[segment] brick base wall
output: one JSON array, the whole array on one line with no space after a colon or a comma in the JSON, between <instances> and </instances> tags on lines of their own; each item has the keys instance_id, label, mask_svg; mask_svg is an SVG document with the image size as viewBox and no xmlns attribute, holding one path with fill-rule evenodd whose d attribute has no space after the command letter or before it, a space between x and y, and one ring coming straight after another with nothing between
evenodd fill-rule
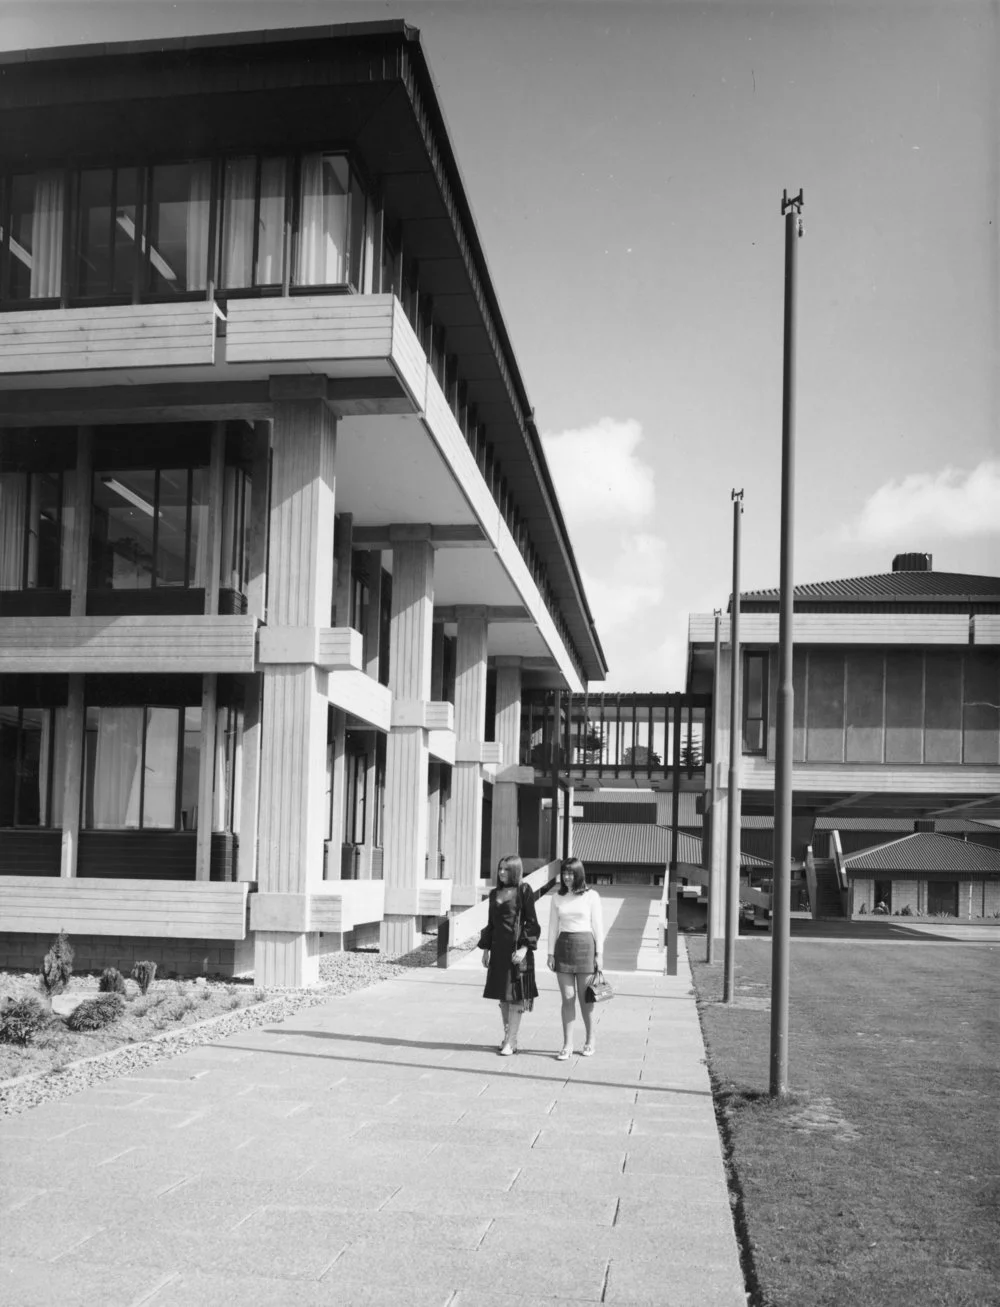
<instances>
[{"instance_id":1,"label":"brick base wall","mask_svg":"<svg viewBox=\"0 0 1000 1307\"><path fill-rule=\"evenodd\" d=\"M70 941L74 950L74 971L79 972L98 972L113 965L127 976L136 960L155 961L159 977L182 976L253 977L253 941L249 938L241 941L70 935ZM0 968L37 971L55 935L51 934L0 933Z\"/></svg>"}]
</instances>

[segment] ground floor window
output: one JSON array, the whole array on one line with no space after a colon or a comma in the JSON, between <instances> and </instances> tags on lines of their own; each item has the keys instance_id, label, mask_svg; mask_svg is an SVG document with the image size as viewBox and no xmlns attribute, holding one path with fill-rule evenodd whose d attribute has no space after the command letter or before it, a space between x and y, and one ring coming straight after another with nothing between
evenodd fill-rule
<instances>
[{"instance_id":1,"label":"ground floor window","mask_svg":"<svg viewBox=\"0 0 1000 1307\"><path fill-rule=\"evenodd\" d=\"M83 825L87 829L194 829L197 825L200 757L201 707L141 706L87 707L84 758Z\"/></svg>"},{"instance_id":2,"label":"ground floor window","mask_svg":"<svg viewBox=\"0 0 1000 1307\"><path fill-rule=\"evenodd\" d=\"M941 915L958 916L958 881L952 881L928 880L927 885L927 915Z\"/></svg>"},{"instance_id":3,"label":"ground floor window","mask_svg":"<svg viewBox=\"0 0 1000 1307\"><path fill-rule=\"evenodd\" d=\"M64 707L31 707L7 705L0 707L0 827L57 827L61 825L65 774L65 735L66 711Z\"/></svg>"}]
</instances>

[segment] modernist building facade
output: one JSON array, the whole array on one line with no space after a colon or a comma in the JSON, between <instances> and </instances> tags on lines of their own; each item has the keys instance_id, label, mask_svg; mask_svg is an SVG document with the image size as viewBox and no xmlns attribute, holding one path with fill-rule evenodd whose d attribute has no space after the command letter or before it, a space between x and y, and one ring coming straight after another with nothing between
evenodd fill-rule
<instances>
[{"instance_id":1,"label":"modernist building facade","mask_svg":"<svg viewBox=\"0 0 1000 1307\"><path fill-rule=\"evenodd\" d=\"M479 901L489 863L515 848L542 796L520 758L522 696L546 687L579 691L607 669L417 33L397 22L5 55L0 90L0 952L30 962L42 938L65 926L92 964L160 953L170 967L253 973L261 983L300 984L315 978L320 952L366 935L394 953L413 945L423 918Z\"/></svg>"},{"instance_id":2,"label":"modernist building facade","mask_svg":"<svg viewBox=\"0 0 1000 1307\"><path fill-rule=\"evenodd\" d=\"M830 854L840 818L852 829L848 849L858 849L858 828L879 830L884 819L907 823L909 832L1000 817L1000 577L934 572L929 554L899 554L887 573L795 587L794 611L793 858L806 874L811 858L820 875L840 876L839 890L846 892L845 874ZM778 660L778 591L741 594L741 672L740 683L741 817L760 818L773 814ZM693 692L715 689L716 763L707 773L706 813L722 836L713 840L713 875L722 878L728 808L729 613L720 620L721 655L716 669L713 614L692 614L689 624L688 687ZM866 844L882 842L876 833Z\"/></svg>"}]
</instances>

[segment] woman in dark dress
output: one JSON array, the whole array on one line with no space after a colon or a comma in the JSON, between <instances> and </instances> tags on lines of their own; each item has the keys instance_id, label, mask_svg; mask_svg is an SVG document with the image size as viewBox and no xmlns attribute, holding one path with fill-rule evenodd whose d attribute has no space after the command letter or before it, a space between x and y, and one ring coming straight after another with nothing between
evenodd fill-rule
<instances>
[{"instance_id":1,"label":"woman in dark dress","mask_svg":"<svg viewBox=\"0 0 1000 1307\"><path fill-rule=\"evenodd\" d=\"M483 965L488 969L483 997L499 1001L505 1036L498 1050L504 1057L516 1052L518 1031L523 1012L531 1010L537 993L534 966L534 954L540 935L533 891L524 883L521 859L515 854L501 859L498 865L496 888L490 893L487 925L480 935L479 946L483 951Z\"/></svg>"}]
</instances>

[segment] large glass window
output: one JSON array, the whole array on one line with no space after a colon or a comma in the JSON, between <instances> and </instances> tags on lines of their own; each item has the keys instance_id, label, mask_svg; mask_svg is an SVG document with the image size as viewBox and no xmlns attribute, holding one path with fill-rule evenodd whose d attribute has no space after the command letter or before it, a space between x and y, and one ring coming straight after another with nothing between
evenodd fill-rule
<instances>
[{"instance_id":1,"label":"large glass window","mask_svg":"<svg viewBox=\"0 0 1000 1307\"><path fill-rule=\"evenodd\" d=\"M361 287L366 202L364 193L345 156L336 154L312 154L302 157L300 167L298 228L294 280L296 286L352 285L356 290Z\"/></svg>"},{"instance_id":2,"label":"large glass window","mask_svg":"<svg viewBox=\"0 0 1000 1307\"><path fill-rule=\"evenodd\" d=\"M137 234L140 223L138 209L139 185L137 168L83 170L78 179L72 294L82 298L132 297L138 270Z\"/></svg>"},{"instance_id":3,"label":"large glass window","mask_svg":"<svg viewBox=\"0 0 1000 1307\"><path fill-rule=\"evenodd\" d=\"M265 286L281 286L284 280L285 246L286 163L284 159L246 156L227 160L223 168L220 250L220 285L222 289L234 290Z\"/></svg>"},{"instance_id":4,"label":"large glass window","mask_svg":"<svg viewBox=\"0 0 1000 1307\"><path fill-rule=\"evenodd\" d=\"M224 476L222 549L221 557L220 586L239 592L245 592L249 573L249 539L250 479L242 469L227 465Z\"/></svg>"},{"instance_id":5,"label":"large glass window","mask_svg":"<svg viewBox=\"0 0 1000 1307\"><path fill-rule=\"evenodd\" d=\"M63 172L47 171L39 173L15 175L9 179L5 214L0 215L0 244L3 254L3 298L18 302L59 298L62 292L63 242L65 208L65 185Z\"/></svg>"},{"instance_id":6,"label":"large glass window","mask_svg":"<svg viewBox=\"0 0 1000 1307\"><path fill-rule=\"evenodd\" d=\"M90 583L93 588L130 589L201 587L205 585L208 541L207 518L207 476L204 468L105 470L94 475L91 536Z\"/></svg>"},{"instance_id":7,"label":"large glass window","mask_svg":"<svg viewBox=\"0 0 1000 1307\"><path fill-rule=\"evenodd\" d=\"M200 711L173 707L145 706L87 707L84 766L84 826L89 829L172 829L197 827L197 806L183 814L177 798L198 793L199 748L190 748L194 713L200 728Z\"/></svg>"},{"instance_id":8,"label":"large glass window","mask_svg":"<svg viewBox=\"0 0 1000 1307\"><path fill-rule=\"evenodd\" d=\"M147 282L150 291L158 295L188 294L206 290L208 276L211 187L211 166L207 160L153 167L149 171L149 194L147 228L148 255Z\"/></svg>"},{"instance_id":9,"label":"large glass window","mask_svg":"<svg viewBox=\"0 0 1000 1307\"><path fill-rule=\"evenodd\" d=\"M0 589L7 590L68 588L70 581L70 560L68 554L72 520L71 496L75 474L71 471L0 473Z\"/></svg>"},{"instance_id":10,"label":"large glass window","mask_svg":"<svg viewBox=\"0 0 1000 1307\"><path fill-rule=\"evenodd\" d=\"M767 726L767 700L768 654L749 652L745 658L743 697L743 752L749 754L766 754Z\"/></svg>"},{"instance_id":11,"label":"large glass window","mask_svg":"<svg viewBox=\"0 0 1000 1307\"><path fill-rule=\"evenodd\" d=\"M8 706L0 706L0 827L57 827L61 825L65 772L65 708Z\"/></svg>"}]
</instances>

